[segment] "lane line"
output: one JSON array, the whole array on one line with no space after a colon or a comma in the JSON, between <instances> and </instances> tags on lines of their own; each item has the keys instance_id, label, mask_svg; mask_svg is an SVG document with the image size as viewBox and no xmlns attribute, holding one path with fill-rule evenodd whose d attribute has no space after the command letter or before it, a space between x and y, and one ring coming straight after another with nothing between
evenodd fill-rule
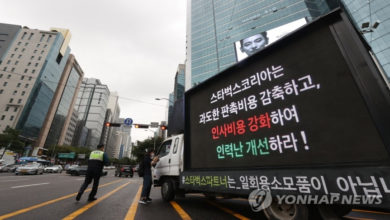
<instances>
[{"instance_id":1,"label":"lane line","mask_svg":"<svg viewBox=\"0 0 390 220\"><path fill-rule=\"evenodd\" d=\"M124 219L127 220L134 220L138 206L138 202L140 198L142 190L142 185L140 185L135 197L134 196L133 201Z\"/></svg>"},{"instance_id":2,"label":"lane line","mask_svg":"<svg viewBox=\"0 0 390 220\"><path fill-rule=\"evenodd\" d=\"M0 183L7 182L21 181L30 180L28 179L16 179L14 180L0 180Z\"/></svg>"},{"instance_id":3,"label":"lane line","mask_svg":"<svg viewBox=\"0 0 390 220\"><path fill-rule=\"evenodd\" d=\"M173 207L183 220L190 220L192 219L184 209L182 209L182 208L179 204L174 201L170 201L170 203Z\"/></svg>"},{"instance_id":4,"label":"lane line","mask_svg":"<svg viewBox=\"0 0 390 220\"><path fill-rule=\"evenodd\" d=\"M67 199L73 197L77 195L77 193L73 193L68 195L60 197L56 199L51 200L35 205L22 209L16 211L0 216L0 220L3 220L14 216L19 215L26 212L31 211L38 208L55 203L56 202ZM107 186L118 182L122 181L124 180L116 180L99 186L99 188ZM85 192L91 191L91 188L88 188Z\"/></svg>"},{"instance_id":5,"label":"lane line","mask_svg":"<svg viewBox=\"0 0 390 220\"><path fill-rule=\"evenodd\" d=\"M63 220L72 220L86 211L102 201L107 198L113 194L131 183L132 182L128 182L116 188L98 199L94 201L89 203L81 208L75 211L62 219Z\"/></svg>"},{"instance_id":6,"label":"lane line","mask_svg":"<svg viewBox=\"0 0 390 220\"><path fill-rule=\"evenodd\" d=\"M354 209L352 209L352 211L357 212L369 213L378 214L386 215L390 215L390 213L388 212L373 211L369 210Z\"/></svg>"},{"instance_id":7,"label":"lane line","mask_svg":"<svg viewBox=\"0 0 390 220\"><path fill-rule=\"evenodd\" d=\"M13 189L19 188L22 188L34 186L47 185L51 183L46 182L48 183L40 183L34 184L24 185L9 187Z\"/></svg>"},{"instance_id":8,"label":"lane line","mask_svg":"<svg viewBox=\"0 0 390 220\"><path fill-rule=\"evenodd\" d=\"M232 215L241 220L248 220L250 219L246 217L229 209L222 206L216 203L211 201L206 201L210 204L222 210L227 213Z\"/></svg>"}]
</instances>

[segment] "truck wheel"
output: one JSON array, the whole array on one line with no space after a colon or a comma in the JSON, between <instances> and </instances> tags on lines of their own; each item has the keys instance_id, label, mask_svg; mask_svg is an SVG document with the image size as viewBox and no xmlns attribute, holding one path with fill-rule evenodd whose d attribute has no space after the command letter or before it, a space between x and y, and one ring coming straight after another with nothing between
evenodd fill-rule
<instances>
[{"instance_id":1,"label":"truck wheel","mask_svg":"<svg viewBox=\"0 0 390 220\"><path fill-rule=\"evenodd\" d=\"M273 201L269 207L263 210L266 216L268 220L308 220L308 209L305 205L289 204L281 204L279 205L277 201Z\"/></svg>"},{"instance_id":2,"label":"truck wheel","mask_svg":"<svg viewBox=\"0 0 390 220\"><path fill-rule=\"evenodd\" d=\"M165 179L161 187L161 193L163 200L168 202L174 199L175 196L174 181L173 181L170 179Z\"/></svg>"}]
</instances>

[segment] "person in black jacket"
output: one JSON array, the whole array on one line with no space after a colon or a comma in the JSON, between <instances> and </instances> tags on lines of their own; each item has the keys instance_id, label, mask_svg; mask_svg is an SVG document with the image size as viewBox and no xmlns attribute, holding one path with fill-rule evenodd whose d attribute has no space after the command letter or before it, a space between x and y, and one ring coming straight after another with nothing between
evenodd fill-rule
<instances>
[{"instance_id":1,"label":"person in black jacket","mask_svg":"<svg viewBox=\"0 0 390 220\"><path fill-rule=\"evenodd\" d=\"M79 201L83 193L88 186L92 181L93 179L93 186L91 191L89 195L88 201L92 201L96 200L95 196L97 192L99 183L100 177L102 173L104 165L108 165L109 164L109 160L107 155L104 151L104 146L105 145L101 144L97 146L97 150L91 152L88 162L88 166L86 175L85 180L80 189L76 197L76 201Z\"/></svg>"},{"instance_id":2,"label":"person in black jacket","mask_svg":"<svg viewBox=\"0 0 390 220\"><path fill-rule=\"evenodd\" d=\"M155 157L153 148L146 153L144 158L143 161L143 168L144 172L143 179L143 187L141 195L141 199L138 203L145 204L152 202L152 199L150 198L150 194L152 183L152 175L151 166L153 166L157 163L159 159L158 156Z\"/></svg>"}]
</instances>

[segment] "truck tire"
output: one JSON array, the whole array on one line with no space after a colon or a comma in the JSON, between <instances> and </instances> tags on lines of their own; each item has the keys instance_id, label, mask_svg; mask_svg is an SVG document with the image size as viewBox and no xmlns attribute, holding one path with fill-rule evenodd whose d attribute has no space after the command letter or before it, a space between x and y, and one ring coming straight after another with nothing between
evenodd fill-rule
<instances>
[{"instance_id":1,"label":"truck tire","mask_svg":"<svg viewBox=\"0 0 390 220\"><path fill-rule=\"evenodd\" d=\"M163 180L163 182L161 188L161 195L163 199L163 200L168 202L174 199L175 195L175 184L173 180L168 178L168 179Z\"/></svg>"},{"instance_id":2,"label":"truck tire","mask_svg":"<svg viewBox=\"0 0 390 220\"><path fill-rule=\"evenodd\" d=\"M308 220L309 218L309 214L308 209L305 205L289 204L283 204L279 205L277 201L273 201L269 207L265 209L264 208L264 213L269 220Z\"/></svg>"}]
</instances>

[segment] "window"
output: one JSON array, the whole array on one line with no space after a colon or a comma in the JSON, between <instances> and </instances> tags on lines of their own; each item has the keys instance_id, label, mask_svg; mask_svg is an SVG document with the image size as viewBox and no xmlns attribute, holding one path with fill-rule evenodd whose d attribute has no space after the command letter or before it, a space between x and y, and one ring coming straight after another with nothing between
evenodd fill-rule
<instances>
[{"instance_id":1,"label":"window","mask_svg":"<svg viewBox=\"0 0 390 220\"><path fill-rule=\"evenodd\" d=\"M33 53L37 53L37 50L34 50Z\"/></svg>"},{"instance_id":2,"label":"window","mask_svg":"<svg viewBox=\"0 0 390 220\"><path fill-rule=\"evenodd\" d=\"M11 116L10 119L11 122L14 118L14 116Z\"/></svg>"},{"instance_id":3,"label":"window","mask_svg":"<svg viewBox=\"0 0 390 220\"><path fill-rule=\"evenodd\" d=\"M0 94L2 94L4 90L2 88L0 91Z\"/></svg>"},{"instance_id":4,"label":"window","mask_svg":"<svg viewBox=\"0 0 390 220\"><path fill-rule=\"evenodd\" d=\"M28 40L32 40L30 39L32 38L34 34L32 33L30 33L30 35L28 39Z\"/></svg>"},{"instance_id":5,"label":"window","mask_svg":"<svg viewBox=\"0 0 390 220\"><path fill-rule=\"evenodd\" d=\"M30 62L26 65L29 66L31 65L31 62Z\"/></svg>"},{"instance_id":6,"label":"window","mask_svg":"<svg viewBox=\"0 0 390 220\"><path fill-rule=\"evenodd\" d=\"M160 158L165 156L169 154L171 147L172 140L171 140L164 142L161 146L158 152L158 154Z\"/></svg>"},{"instance_id":7,"label":"window","mask_svg":"<svg viewBox=\"0 0 390 220\"><path fill-rule=\"evenodd\" d=\"M26 83L25 88L28 88L29 84L27 84Z\"/></svg>"},{"instance_id":8,"label":"window","mask_svg":"<svg viewBox=\"0 0 390 220\"><path fill-rule=\"evenodd\" d=\"M23 80L25 77L26 76L21 76L21 80Z\"/></svg>"},{"instance_id":9,"label":"window","mask_svg":"<svg viewBox=\"0 0 390 220\"><path fill-rule=\"evenodd\" d=\"M5 109L5 111L8 111L9 110L9 106L8 105Z\"/></svg>"},{"instance_id":10,"label":"window","mask_svg":"<svg viewBox=\"0 0 390 220\"><path fill-rule=\"evenodd\" d=\"M21 85L21 83L19 83L18 82L17 87L20 87Z\"/></svg>"},{"instance_id":11,"label":"window","mask_svg":"<svg viewBox=\"0 0 390 220\"><path fill-rule=\"evenodd\" d=\"M42 50L41 53L42 55L44 52L44 50Z\"/></svg>"},{"instance_id":12,"label":"window","mask_svg":"<svg viewBox=\"0 0 390 220\"><path fill-rule=\"evenodd\" d=\"M22 101L22 99L18 99L18 103L19 105Z\"/></svg>"},{"instance_id":13,"label":"window","mask_svg":"<svg viewBox=\"0 0 390 220\"><path fill-rule=\"evenodd\" d=\"M32 73L35 73L35 69L34 70L33 68Z\"/></svg>"},{"instance_id":14,"label":"window","mask_svg":"<svg viewBox=\"0 0 390 220\"><path fill-rule=\"evenodd\" d=\"M38 60L41 60L42 57L40 56L39 55Z\"/></svg>"},{"instance_id":15,"label":"window","mask_svg":"<svg viewBox=\"0 0 390 220\"><path fill-rule=\"evenodd\" d=\"M15 65L18 65L19 61L15 61Z\"/></svg>"},{"instance_id":16,"label":"window","mask_svg":"<svg viewBox=\"0 0 390 220\"><path fill-rule=\"evenodd\" d=\"M13 95L16 95L17 94L17 90L14 90Z\"/></svg>"},{"instance_id":17,"label":"window","mask_svg":"<svg viewBox=\"0 0 390 220\"><path fill-rule=\"evenodd\" d=\"M25 45L26 46L29 44L26 42Z\"/></svg>"},{"instance_id":18,"label":"window","mask_svg":"<svg viewBox=\"0 0 390 220\"><path fill-rule=\"evenodd\" d=\"M21 42L17 42L19 43L16 45L20 46L21 44Z\"/></svg>"},{"instance_id":19,"label":"window","mask_svg":"<svg viewBox=\"0 0 390 220\"><path fill-rule=\"evenodd\" d=\"M21 39L25 39L24 38L27 34L27 32L24 32L21 38Z\"/></svg>"},{"instance_id":20,"label":"window","mask_svg":"<svg viewBox=\"0 0 390 220\"><path fill-rule=\"evenodd\" d=\"M18 49L19 48L15 48L14 51L17 51Z\"/></svg>"},{"instance_id":21,"label":"window","mask_svg":"<svg viewBox=\"0 0 390 220\"><path fill-rule=\"evenodd\" d=\"M5 82L3 84L4 87L8 85L7 84L9 83Z\"/></svg>"},{"instance_id":22,"label":"window","mask_svg":"<svg viewBox=\"0 0 390 220\"><path fill-rule=\"evenodd\" d=\"M7 79L10 79L11 77L10 73L7 77Z\"/></svg>"},{"instance_id":23,"label":"window","mask_svg":"<svg viewBox=\"0 0 390 220\"><path fill-rule=\"evenodd\" d=\"M5 119L5 115L2 115L1 118L1 120L4 120Z\"/></svg>"},{"instance_id":24,"label":"window","mask_svg":"<svg viewBox=\"0 0 390 220\"><path fill-rule=\"evenodd\" d=\"M7 69L7 67L5 67L4 66L3 71L6 71Z\"/></svg>"},{"instance_id":25,"label":"window","mask_svg":"<svg viewBox=\"0 0 390 220\"><path fill-rule=\"evenodd\" d=\"M31 56L31 60L35 59L34 58L34 56Z\"/></svg>"},{"instance_id":26,"label":"window","mask_svg":"<svg viewBox=\"0 0 390 220\"><path fill-rule=\"evenodd\" d=\"M35 63L35 67L37 67L39 63Z\"/></svg>"},{"instance_id":27,"label":"window","mask_svg":"<svg viewBox=\"0 0 390 220\"><path fill-rule=\"evenodd\" d=\"M12 97L9 101L9 103L12 103L13 102L13 98Z\"/></svg>"},{"instance_id":28,"label":"window","mask_svg":"<svg viewBox=\"0 0 390 220\"><path fill-rule=\"evenodd\" d=\"M11 54L11 56L9 57L13 58L15 54Z\"/></svg>"},{"instance_id":29,"label":"window","mask_svg":"<svg viewBox=\"0 0 390 220\"><path fill-rule=\"evenodd\" d=\"M11 60L9 60L8 59L7 64L10 64L11 62Z\"/></svg>"},{"instance_id":30,"label":"window","mask_svg":"<svg viewBox=\"0 0 390 220\"><path fill-rule=\"evenodd\" d=\"M31 81L32 77L31 76L27 79L30 81Z\"/></svg>"},{"instance_id":31,"label":"window","mask_svg":"<svg viewBox=\"0 0 390 220\"><path fill-rule=\"evenodd\" d=\"M177 152L177 151L179 143L179 138L176 138L175 140L173 152L175 155Z\"/></svg>"},{"instance_id":32,"label":"window","mask_svg":"<svg viewBox=\"0 0 390 220\"><path fill-rule=\"evenodd\" d=\"M44 47L45 48L48 46L45 44Z\"/></svg>"},{"instance_id":33,"label":"window","mask_svg":"<svg viewBox=\"0 0 390 220\"><path fill-rule=\"evenodd\" d=\"M15 107L14 110L14 112L17 112L18 108L19 107Z\"/></svg>"},{"instance_id":34,"label":"window","mask_svg":"<svg viewBox=\"0 0 390 220\"><path fill-rule=\"evenodd\" d=\"M28 71L28 69L26 69L25 68L24 73L27 73Z\"/></svg>"},{"instance_id":35,"label":"window","mask_svg":"<svg viewBox=\"0 0 390 220\"><path fill-rule=\"evenodd\" d=\"M23 53L25 50L25 48L23 48L22 51Z\"/></svg>"},{"instance_id":36,"label":"window","mask_svg":"<svg viewBox=\"0 0 390 220\"><path fill-rule=\"evenodd\" d=\"M40 40L40 42L42 42L45 36L45 34L42 34Z\"/></svg>"},{"instance_id":37,"label":"window","mask_svg":"<svg viewBox=\"0 0 390 220\"><path fill-rule=\"evenodd\" d=\"M18 59L20 59L22 56L23 55L18 55Z\"/></svg>"},{"instance_id":38,"label":"window","mask_svg":"<svg viewBox=\"0 0 390 220\"><path fill-rule=\"evenodd\" d=\"M40 47L40 44L37 44L37 48Z\"/></svg>"},{"instance_id":39,"label":"window","mask_svg":"<svg viewBox=\"0 0 390 220\"><path fill-rule=\"evenodd\" d=\"M47 41L48 42L49 42L52 36L50 35L49 34Z\"/></svg>"},{"instance_id":40,"label":"window","mask_svg":"<svg viewBox=\"0 0 390 220\"><path fill-rule=\"evenodd\" d=\"M22 91L21 95L24 96L25 95L25 91Z\"/></svg>"},{"instance_id":41,"label":"window","mask_svg":"<svg viewBox=\"0 0 390 220\"><path fill-rule=\"evenodd\" d=\"M11 72L14 72L15 68L13 68L12 67Z\"/></svg>"},{"instance_id":42,"label":"window","mask_svg":"<svg viewBox=\"0 0 390 220\"><path fill-rule=\"evenodd\" d=\"M4 77L3 76L3 74L0 74L0 78Z\"/></svg>"}]
</instances>

